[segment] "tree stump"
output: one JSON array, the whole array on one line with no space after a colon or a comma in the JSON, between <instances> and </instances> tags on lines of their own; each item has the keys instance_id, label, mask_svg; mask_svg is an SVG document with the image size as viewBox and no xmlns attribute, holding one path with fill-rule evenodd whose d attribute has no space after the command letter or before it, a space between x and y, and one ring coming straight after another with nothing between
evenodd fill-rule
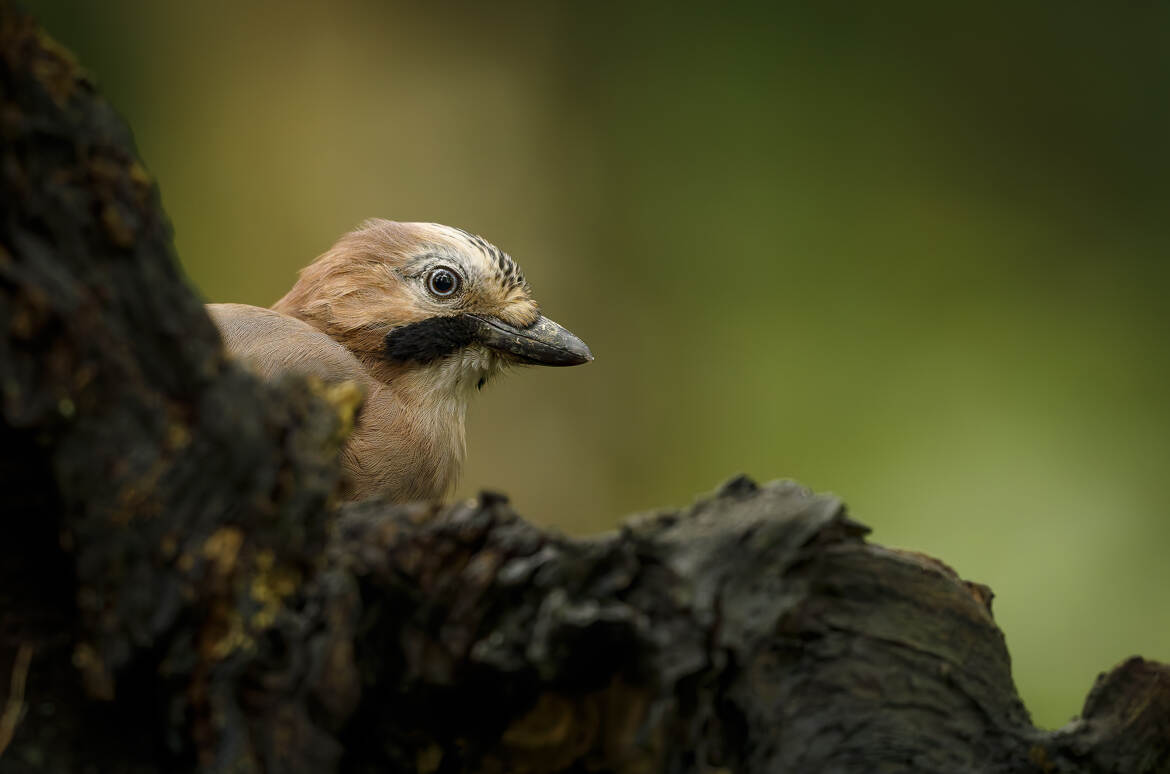
<instances>
[{"instance_id":1,"label":"tree stump","mask_svg":"<svg viewBox=\"0 0 1170 774\"><path fill-rule=\"evenodd\" d=\"M1098 679L1078 720L1055 732L1036 730L1015 691L1006 644L991 615L991 591L963 580L938 560L869 543L839 501L784 482L759 486L741 476L690 508L636 518L612 534L574 541L520 520L500 494L447 505L337 502L336 451L361 400L355 392L296 380L263 384L225 359L216 332L178 269L156 186L135 155L130 134L70 55L22 13L0 0L0 514L0 773L13 772L846 772L1170 772L1170 667L1134 657Z\"/></svg>"}]
</instances>

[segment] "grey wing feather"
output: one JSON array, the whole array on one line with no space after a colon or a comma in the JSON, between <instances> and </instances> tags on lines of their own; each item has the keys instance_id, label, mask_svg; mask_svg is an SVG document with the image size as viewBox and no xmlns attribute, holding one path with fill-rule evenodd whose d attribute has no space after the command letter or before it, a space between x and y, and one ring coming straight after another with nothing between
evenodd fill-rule
<instances>
[{"instance_id":1,"label":"grey wing feather","mask_svg":"<svg viewBox=\"0 0 1170 774\"><path fill-rule=\"evenodd\" d=\"M220 332L229 355L242 361L265 379L289 372L315 376L325 382L355 381L364 384L371 379L360 362L341 344L303 321L269 309L241 304L208 304L206 308Z\"/></svg>"}]
</instances>

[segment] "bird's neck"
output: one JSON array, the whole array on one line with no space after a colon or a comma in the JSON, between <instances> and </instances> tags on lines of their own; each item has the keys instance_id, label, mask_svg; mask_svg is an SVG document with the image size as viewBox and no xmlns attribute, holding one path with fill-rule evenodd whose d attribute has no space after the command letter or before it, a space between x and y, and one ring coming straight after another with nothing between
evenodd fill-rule
<instances>
[{"instance_id":1,"label":"bird's neck","mask_svg":"<svg viewBox=\"0 0 1170 774\"><path fill-rule=\"evenodd\" d=\"M470 399L486 382L500 371L502 365L497 358L482 348L471 347L430 363L398 363L390 361L380 355L357 355L367 371L376 380L398 392L413 405L429 404L433 407L448 404L465 406Z\"/></svg>"},{"instance_id":2,"label":"bird's neck","mask_svg":"<svg viewBox=\"0 0 1170 774\"><path fill-rule=\"evenodd\" d=\"M417 480L428 482L431 488L412 492L414 497L428 499L440 498L454 486L461 472L466 450L465 421L468 402L481 383L499 370L499 363L490 353L464 351L429 364L391 363L382 358L362 359L368 371L382 386L379 390L381 405L392 406L397 437L412 439L404 446L412 450L413 461L406 467L424 472Z\"/></svg>"},{"instance_id":3,"label":"bird's neck","mask_svg":"<svg viewBox=\"0 0 1170 774\"><path fill-rule=\"evenodd\" d=\"M442 427L449 427L462 438L467 405L469 396L452 376L444 370L433 368L417 368L403 371L387 382L388 388L409 411L417 416L431 419Z\"/></svg>"}]
</instances>

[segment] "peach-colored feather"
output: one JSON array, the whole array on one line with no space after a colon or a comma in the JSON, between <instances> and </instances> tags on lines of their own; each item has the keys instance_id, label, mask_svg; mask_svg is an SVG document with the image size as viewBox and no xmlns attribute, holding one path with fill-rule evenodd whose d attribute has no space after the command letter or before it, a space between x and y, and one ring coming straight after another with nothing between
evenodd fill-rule
<instances>
[{"instance_id":1,"label":"peach-colored feather","mask_svg":"<svg viewBox=\"0 0 1170 774\"><path fill-rule=\"evenodd\" d=\"M270 309L237 304L209 304L208 310L222 333L227 350L266 378L285 372L311 374L326 382L355 381L364 388L367 397L341 455L346 496L354 499L381 493L396 501L441 498L456 483L465 453L464 421L467 399L482 382L499 371L505 362L493 352L474 345L432 364L391 363L382 355L387 331L436 316L471 313L491 315L519 327L537 320L540 311L514 261L484 240L442 225L371 220L348 234L301 272L295 286ZM411 271L423 261L456 262L467 278L467 292L453 305L428 296Z\"/></svg>"}]
</instances>

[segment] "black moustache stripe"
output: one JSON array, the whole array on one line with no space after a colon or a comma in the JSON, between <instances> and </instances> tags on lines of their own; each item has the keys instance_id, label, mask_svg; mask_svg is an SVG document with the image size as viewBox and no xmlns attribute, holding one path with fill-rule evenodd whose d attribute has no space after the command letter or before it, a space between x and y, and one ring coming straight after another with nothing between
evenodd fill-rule
<instances>
[{"instance_id":1,"label":"black moustache stripe","mask_svg":"<svg viewBox=\"0 0 1170 774\"><path fill-rule=\"evenodd\" d=\"M394 329L385 336L385 352L388 359L399 362L429 363L453 353L473 342L478 325L476 321L463 315L434 317Z\"/></svg>"}]
</instances>

